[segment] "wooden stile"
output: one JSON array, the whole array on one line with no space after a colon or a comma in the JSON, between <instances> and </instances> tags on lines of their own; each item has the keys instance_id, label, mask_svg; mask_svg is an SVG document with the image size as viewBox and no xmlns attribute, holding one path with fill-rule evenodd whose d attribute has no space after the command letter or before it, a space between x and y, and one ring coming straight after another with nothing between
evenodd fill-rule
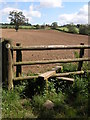
<instances>
[{"instance_id":1,"label":"wooden stile","mask_svg":"<svg viewBox=\"0 0 90 120\"><path fill-rule=\"evenodd\" d=\"M83 71L77 71L64 73L59 73L51 76L51 78L55 77L53 78L58 77L62 77L72 75L78 75L86 73L82 70ZM38 74L37 76L30 76L20 77L16 77L12 79L15 81L22 80L26 80L35 79L33 78L37 79L38 78ZM88 70L87 73L90 73L90 70Z\"/></svg>"},{"instance_id":2,"label":"wooden stile","mask_svg":"<svg viewBox=\"0 0 90 120\"><path fill-rule=\"evenodd\" d=\"M56 71L52 70L54 71L49 71L39 75L38 78L44 80L46 80L46 89L48 93L48 78L52 77L51 76L56 74Z\"/></svg>"},{"instance_id":3,"label":"wooden stile","mask_svg":"<svg viewBox=\"0 0 90 120\"><path fill-rule=\"evenodd\" d=\"M4 44L4 49L3 49L5 52L5 56L3 56L4 60L3 58L4 63L3 67L4 69L3 69L5 73L5 79L7 76L8 84L8 88L9 90L13 89L13 81L23 80L27 80L37 78L35 79L39 78L45 80L46 80L46 87L48 91L48 78L57 78L59 80L71 81L72 83L74 80L74 79L66 77L64 76L75 75L82 74L86 73L82 70L81 72L82 64L83 66L83 61L90 61L90 57L88 58L83 58L84 54L84 49L90 49L90 45L84 45L84 43L82 43L79 45L50 45L42 46L44 45L38 46L29 46L25 47L23 46L22 48L21 43L17 43L16 46L12 46L11 42L10 40L6 40L6 42ZM36 50L36 51L39 50L61 50L64 49L62 50L67 49L80 49L80 53L79 58L69 59L50 60L38 61L30 61L22 62L22 51L25 50L33 50L31 51ZM22 71L22 65L29 65L46 64L63 63L69 63L71 62L79 62L78 67L78 71L63 73L59 73L63 70L63 66L57 66L50 71L44 73L36 76L29 76L21 77ZM14 64L13 61L13 51L16 51L16 61ZM13 67L16 66L16 76L17 77L13 78ZM5 60L6 55L7 57ZM7 68L6 71L5 68L6 68Z\"/></svg>"}]
</instances>

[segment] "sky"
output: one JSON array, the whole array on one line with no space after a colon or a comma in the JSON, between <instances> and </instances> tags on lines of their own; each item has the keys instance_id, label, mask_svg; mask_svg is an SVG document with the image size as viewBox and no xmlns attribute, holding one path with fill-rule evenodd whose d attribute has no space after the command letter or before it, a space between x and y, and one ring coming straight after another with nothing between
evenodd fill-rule
<instances>
[{"instance_id":1,"label":"sky","mask_svg":"<svg viewBox=\"0 0 90 120\"><path fill-rule=\"evenodd\" d=\"M50 24L57 21L58 25L63 25L71 23L78 24L88 24L88 1L86 0L80 0L76 1L72 0L41 0L22 0L22 2L19 0L9 0L11 1L0 0L0 24L1 22L5 23L9 23L10 21L9 16L9 12L14 10L18 11L22 11L25 16L25 17L29 19L29 23L34 24Z\"/></svg>"}]
</instances>

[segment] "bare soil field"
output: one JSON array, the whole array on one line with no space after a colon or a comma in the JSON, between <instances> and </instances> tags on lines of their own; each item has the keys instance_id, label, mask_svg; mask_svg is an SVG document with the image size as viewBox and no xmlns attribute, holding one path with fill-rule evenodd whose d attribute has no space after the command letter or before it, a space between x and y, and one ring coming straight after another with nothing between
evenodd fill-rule
<instances>
[{"instance_id":1,"label":"bare soil field","mask_svg":"<svg viewBox=\"0 0 90 120\"><path fill-rule=\"evenodd\" d=\"M2 32L2 37L4 38L11 39L14 46L15 45L17 44L15 43L20 43L25 46L42 45L79 45L81 43L88 44L88 36L84 35L79 35L67 33L62 32L54 30L20 30L17 32L16 33L14 29L3 29ZM74 52L78 50L53 50L55 51L51 50L53 51L28 51L23 52L23 61L30 61L34 60L32 61L39 60L48 60L70 58L74 58L75 56L74 57ZM37 73L46 71L51 69L57 64L52 64L54 65L45 65L29 66L25 66L23 67L23 71L26 72L28 71L29 72ZM88 52L86 50L85 52L85 56L88 56ZM14 55L14 61L15 59L15 53Z\"/></svg>"}]
</instances>

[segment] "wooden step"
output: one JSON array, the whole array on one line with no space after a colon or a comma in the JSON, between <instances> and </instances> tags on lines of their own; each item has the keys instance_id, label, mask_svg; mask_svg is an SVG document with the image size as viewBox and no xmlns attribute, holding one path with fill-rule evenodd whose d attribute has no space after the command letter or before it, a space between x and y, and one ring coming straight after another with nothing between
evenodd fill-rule
<instances>
[{"instance_id":1,"label":"wooden step","mask_svg":"<svg viewBox=\"0 0 90 120\"><path fill-rule=\"evenodd\" d=\"M39 75L38 77L43 78L45 80L46 80L53 75L57 74L56 73L56 71L52 70L54 71L49 71Z\"/></svg>"}]
</instances>

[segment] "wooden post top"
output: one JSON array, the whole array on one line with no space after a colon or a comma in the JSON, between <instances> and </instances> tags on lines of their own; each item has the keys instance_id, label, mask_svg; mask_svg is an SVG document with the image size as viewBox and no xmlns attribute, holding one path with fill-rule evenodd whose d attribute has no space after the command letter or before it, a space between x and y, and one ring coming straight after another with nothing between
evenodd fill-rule
<instances>
[{"instance_id":1,"label":"wooden post top","mask_svg":"<svg viewBox=\"0 0 90 120\"><path fill-rule=\"evenodd\" d=\"M21 43L16 43L16 46L21 46Z\"/></svg>"}]
</instances>

